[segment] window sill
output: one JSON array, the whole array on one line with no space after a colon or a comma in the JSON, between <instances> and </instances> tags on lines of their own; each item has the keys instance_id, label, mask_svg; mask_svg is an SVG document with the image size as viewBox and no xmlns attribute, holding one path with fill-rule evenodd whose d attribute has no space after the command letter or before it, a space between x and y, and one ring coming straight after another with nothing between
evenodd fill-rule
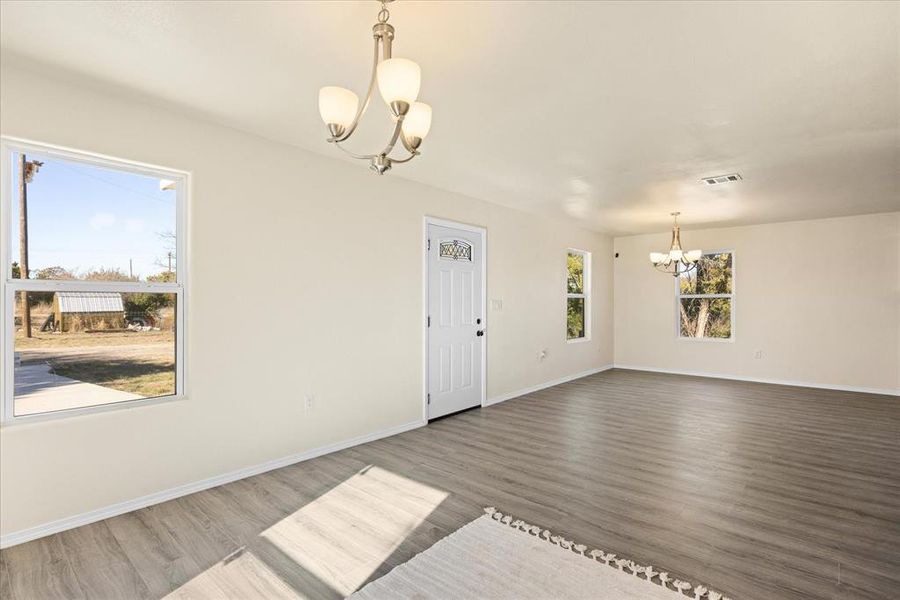
<instances>
[{"instance_id":1,"label":"window sill","mask_svg":"<svg viewBox=\"0 0 900 600\"><path fill-rule=\"evenodd\" d=\"M581 337L583 338L567 339L566 342L568 344L575 344L588 342L590 341L590 337Z\"/></svg>"},{"instance_id":2,"label":"window sill","mask_svg":"<svg viewBox=\"0 0 900 600\"><path fill-rule=\"evenodd\" d=\"M102 405L68 409L50 412L19 416L14 416L0 423L0 428L6 429L10 427L77 417L85 415L103 413L175 402L180 402L186 400L187 396L183 394L137 399Z\"/></svg>"},{"instance_id":3,"label":"window sill","mask_svg":"<svg viewBox=\"0 0 900 600\"><path fill-rule=\"evenodd\" d=\"M734 343L734 337L726 339L714 338L707 338L709 337L700 338L684 336L677 336L677 341L691 342L710 343L723 344Z\"/></svg>"}]
</instances>

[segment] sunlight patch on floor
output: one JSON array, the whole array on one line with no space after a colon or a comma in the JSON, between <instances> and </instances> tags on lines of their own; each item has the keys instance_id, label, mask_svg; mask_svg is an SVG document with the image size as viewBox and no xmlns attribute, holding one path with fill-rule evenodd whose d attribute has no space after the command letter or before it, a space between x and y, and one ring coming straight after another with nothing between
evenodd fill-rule
<instances>
[{"instance_id":1,"label":"sunlight patch on floor","mask_svg":"<svg viewBox=\"0 0 900 600\"><path fill-rule=\"evenodd\" d=\"M374 466L369 466L261 534L293 560L339 593L348 594L357 589L427 517L449 494Z\"/></svg>"},{"instance_id":2,"label":"sunlight patch on floor","mask_svg":"<svg viewBox=\"0 0 900 600\"><path fill-rule=\"evenodd\" d=\"M169 599L188 600L234 598L256 598L301 599L307 597L290 586L271 568L263 561L245 548L241 549L198 575L165 597Z\"/></svg>"},{"instance_id":3,"label":"sunlight patch on floor","mask_svg":"<svg viewBox=\"0 0 900 600\"><path fill-rule=\"evenodd\" d=\"M260 533L256 539L192 579L170 594L168 598L305 598L307 591L317 590L316 596L344 597L362 586L371 576L447 497L447 493L378 467L370 465Z\"/></svg>"}]
</instances>

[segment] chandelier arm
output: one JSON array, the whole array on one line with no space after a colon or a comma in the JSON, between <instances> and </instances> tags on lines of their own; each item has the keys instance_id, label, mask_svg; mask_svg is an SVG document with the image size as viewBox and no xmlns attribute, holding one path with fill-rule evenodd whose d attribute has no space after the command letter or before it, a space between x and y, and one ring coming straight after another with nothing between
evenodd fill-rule
<instances>
[{"instance_id":1,"label":"chandelier arm","mask_svg":"<svg viewBox=\"0 0 900 600\"><path fill-rule=\"evenodd\" d=\"M661 272L669 274L673 274L673 271L669 269L667 265L663 263L659 263L654 265L657 270Z\"/></svg>"},{"instance_id":2,"label":"chandelier arm","mask_svg":"<svg viewBox=\"0 0 900 600\"><path fill-rule=\"evenodd\" d=\"M658 271L676 276L688 273L696 269L696 263L686 263L682 261L674 261L667 264L663 262L657 263L653 263L653 265Z\"/></svg>"},{"instance_id":3,"label":"chandelier arm","mask_svg":"<svg viewBox=\"0 0 900 600\"><path fill-rule=\"evenodd\" d=\"M380 37L375 37L374 41L373 64L370 80L365 100L358 110L354 120L344 133L338 138L333 138L328 141L341 142L347 140L354 132L370 104L377 78L377 68L379 61L379 49Z\"/></svg>"},{"instance_id":4,"label":"chandelier arm","mask_svg":"<svg viewBox=\"0 0 900 600\"><path fill-rule=\"evenodd\" d=\"M385 156L389 154L393 149L402 131L403 115L400 115L397 119L394 131L387 145L381 154Z\"/></svg>"},{"instance_id":5,"label":"chandelier arm","mask_svg":"<svg viewBox=\"0 0 900 600\"><path fill-rule=\"evenodd\" d=\"M333 141L335 146L347 154L354 158L358 159L369 160L377 156L373 154L362 155L355 153L347 149L340 145L340 141L337 140Z\"/></svg>"},{"instance_id":6,"label":"chandelier arm","mask_svg":"<svg viewBox=\"0 0 900 600\"><path fill-rule=\"evenodd\" d=\"M400 164L409 162L410 161L414 158L420 154L418 151L413 150L410 155L406 158L402 159L397 159L391 158L391 162Z\"/></svg>"}]
</instances>

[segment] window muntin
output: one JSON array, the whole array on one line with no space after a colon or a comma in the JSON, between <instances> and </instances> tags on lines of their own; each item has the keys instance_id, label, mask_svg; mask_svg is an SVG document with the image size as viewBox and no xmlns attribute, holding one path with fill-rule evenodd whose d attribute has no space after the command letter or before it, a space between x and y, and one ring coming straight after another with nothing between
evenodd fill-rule
<instances>
[{"instance_id":1,"label":"window muntin","mask_svg":"<svg viewBox=\"0 0 900 600\"><path fill-rule=\"evenodd\" d=\"M566 310L566 335L567 341L578 341L590 339L590 253L578 250L569 249L567 253Z\"/></svg>"},{"instance_id":2,"label":"window muntin","mask_svg":"<svg viewBox=\"0 0 900 600\"><path fill-rule=\"evenodd\" d=\"M676 288L678 319L678 337L689 339L733 340L734 260L733 252L725 251L704 253L698 262L696 269L679 275L676 279Z\"/></svg>"},{"instance_id":3,"label":"window muntin","mask_svg":"<svg viewBox=\"0 0 900 600\"><path fill-rule=\"evenodd\" d=\"M6 343L3 349L3 421L13 422L41 415L66 415L132 404L144 400L176 397L184 394L184 317L185 301L184 236L184 213L186 174L27 143L3 139L2 204L3 226L3 324ZM22 277L19 246L22 157L43 163L26 181L28 277ZM24 299L27 294L32 336L26 336Z\"/></svg>"}]
</instances>

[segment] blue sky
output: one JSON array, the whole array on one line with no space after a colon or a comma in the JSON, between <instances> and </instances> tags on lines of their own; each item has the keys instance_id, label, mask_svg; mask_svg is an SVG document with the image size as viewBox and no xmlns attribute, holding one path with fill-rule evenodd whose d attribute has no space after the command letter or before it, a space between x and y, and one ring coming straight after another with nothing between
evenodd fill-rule
<instances>
[{"instance_id":1,"label":"blue sky","mask_svg":"<svg viewBox=\"0 0 900 600\"><path fill-rule=\"evenodd\" d=\"M44 267L59 266L81 273L94 268L117 268L127 274L131 258L134 275L141 278L164 271L166 256L172 241L163 238L160 234L175 231L176 215L176 195L174 191L160 191L159 179L36 155L27 155L28 160L36 159L45 162L28 187L29 270L33 272ZM18 161L12 170L14 174L11 249L12 261L19 261Z\"/></svg>"}]
</instances>

